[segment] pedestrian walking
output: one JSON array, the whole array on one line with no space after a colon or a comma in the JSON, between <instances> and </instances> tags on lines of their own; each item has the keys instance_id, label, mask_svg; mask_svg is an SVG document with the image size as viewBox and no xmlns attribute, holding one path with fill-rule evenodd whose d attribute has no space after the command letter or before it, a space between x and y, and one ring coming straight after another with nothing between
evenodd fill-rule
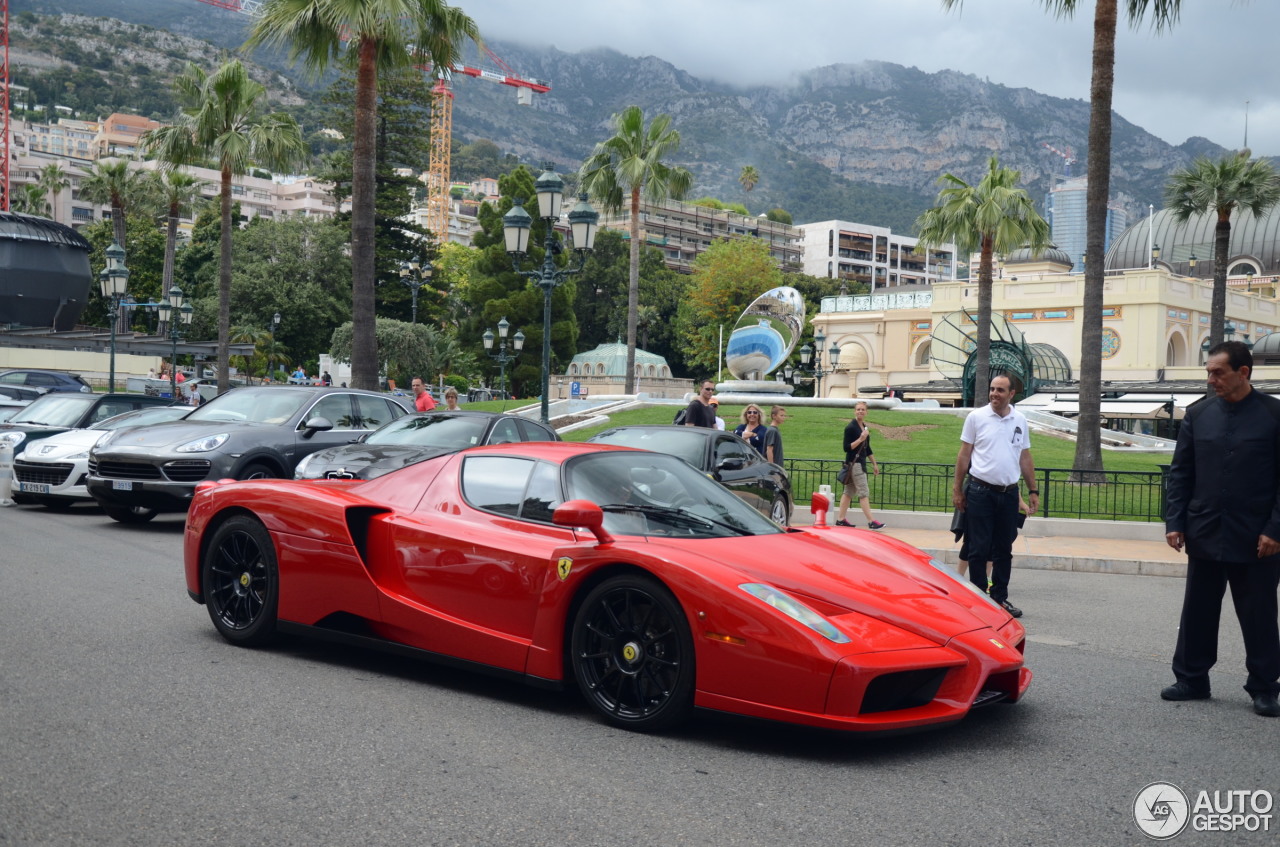
<instances>
[{"instance_id":1,"label":"pedestrian walking","mask_svg":"<svg viewBox=\"0 0 1280 847\"><path fill-rule=\"evenodd\" d=\"M1243 637L1247 677L1243 688L1251 695L1257 715L1280 717L1280 634L1277 623L1277 590L1280 585L1280 400L1251 388L1252 354L1243 342L1227 341L1210 348L1206 362L1207 382L1213 393L1189 407L1182 423L1166 482L1166 542L1175 550L1187 549L1188 563L1180 625L1171 667L1176 681L1161 691L1162 699L1176 701L1207 699L1211 696L1210 671L1216 662L1222 600L1228 585Z\"/></svg>"},{"instance_id":2,"label":"pedestrian walking","mask_svg":"<svg viewBox=\"0 0 1280 847\"><path fill-rule=\"evenodd\" d=\"M769 426L766 436L766 447L765 456L766 460L785 469L782 437L780 433L780 428L787 418L787 411L783 406L771 406Z\"/></svg>"},{"instance_id":3,"label":"pedestrian walking","mask_svg":"<svg viewBox=\"0 0 1280 847\"><path fill-rule=\"evenodd\" d=\"M969 552L969 577L974 585L989 593L992 599L1014 617L1021 617L1022 612L1008 600L1013 541L1016 536L1019 508L1018 473L1026 480L1029 507L1032 512L1038 509L1039 502L1027 420L1011 403L1015 393L1011 377L1002 374L992 378L989 385L989 404L971 412L964 421L954 475L953 504L964 513ZM987 561L993 563L989 590L986 572Z\"/></svg>"},{"instance_id":4,"label":"pedestrian walking","mask_svg":"<svg viewBox=\"0 0 1280 847\"><path fill-rule=\"evenodd\" d=\"M765 452L765 444L768 427L763 421L763 414L760 408L754 403L749 403L744 409L740 417L741 422L733 431L756 450L762 457Z\"/></svg>"},{"instance_id":5,"label":"pedestrian walking","mask_svg":"<svg viewBox=\"0 0 1280 847\"><path fill-rule=\"evenodd\" d=\"M845 480L838 510L836 525L852 528L856 526L845 518L852 500L856 498L871 530L882 530L887 524L873 519L869 503L869 487L866 474L866 461L870 459L874 475L879 475L879 468L870 444L870 431L866 424L867 406L865 402L855 404L855 416L845 428L842 441L845 451Z\"/></svg>"}]
</instances>

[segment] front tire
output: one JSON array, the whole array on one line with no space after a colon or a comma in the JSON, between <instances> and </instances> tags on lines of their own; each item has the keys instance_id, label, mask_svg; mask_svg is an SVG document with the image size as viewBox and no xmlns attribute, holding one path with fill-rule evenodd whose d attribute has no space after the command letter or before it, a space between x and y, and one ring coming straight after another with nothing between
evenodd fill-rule
<instances>
[{"instance_id":1,"label":"front tire","mask_svg":"<svg viewBox=\"0 0 1280 847\"><path fill-rule=\"evenodd\" d=\"M117 506L109 506L103 505L103 511L108 517L117 522L128 524L142 524L150 521L158 514L158 510L141 507Z\"/></svg>"},{"instance_id":2,"label":"front tire","mask_svg":"<svg viewBox=\"0 0 1280 847\"><path fill-rule=\"evenodd\" d=\"M575 615L571 637L571 664L580 689L592 708L612 725L630 730L646 732L664 729L685 720L692 713L695 672L693 642L685 615L677 600L660 582L648 577L629 575L608 579L590 592Z\"/></svg>"},{"instance_id":3,"label":"front tire","mask_svg":"<svg viewBox=\"0 0 1280 847\"><path fill-rule=\"evenodd\" d=\"M247 516L236 516L226 521L216 532L204 551L202 565L202 583L208 612L215 627L225 639L240 646L264 646L275 636L279 590L278 562L270 535L260 521Z\"/></svg>"},{"instance_id":4,"label":"front tire","mask_svg":"<svg viewBox=\"0 0 1280 847\"><path fill-rule=\"evenodd\" d=\"M770 506L769 515L770 519L776 524L781 527L786 527L788 523L788 515L787 502L784 497L777 497L772 502Z\"/></svg>"},{"instance_id":5,"label":"front tire","mask_svg":"<svg viewBox=\"0 0 1280 847\"><path fill-rule=\"evenodd\" d=\"M278 474L274 472L272 468L267 465L260 462L252 462L242 469L237 477L238 480L248 480L278 478Z\"/></svg>"}]
</instances>

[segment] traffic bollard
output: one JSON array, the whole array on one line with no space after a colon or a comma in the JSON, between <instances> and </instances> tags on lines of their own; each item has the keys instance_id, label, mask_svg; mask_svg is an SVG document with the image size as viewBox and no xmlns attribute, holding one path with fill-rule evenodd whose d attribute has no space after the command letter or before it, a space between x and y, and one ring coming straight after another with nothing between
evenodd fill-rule
<instances>
[{"instance_id":1,"label":"traffic bollard","mask_svg":"<svg viewBox=\"0 0 1280 847\"><path fill-rule=\"evenodd\" d=\"M0 438L0 506L6 507L16 505L11 495L12 489L13 467L13 448L11 443L8 439Z\"/></svg>"}]
</instances>

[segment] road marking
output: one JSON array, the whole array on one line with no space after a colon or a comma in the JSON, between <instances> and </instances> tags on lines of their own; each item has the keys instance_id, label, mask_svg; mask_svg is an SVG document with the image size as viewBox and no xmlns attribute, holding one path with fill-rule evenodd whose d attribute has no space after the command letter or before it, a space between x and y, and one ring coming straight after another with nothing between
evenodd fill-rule
<instances>
[{"instance_id":1,"label":"road marking","mask_svg":"<svg viewBox=\"0 0 1280 847\"><path fill-rule=\"evenodd\" d=\"M1079 643L1063 638L1050 635L1027 635L1026 640L1030 642L1050 645L1055 646L1075 646Z\"/></svg>"}]
</instances>

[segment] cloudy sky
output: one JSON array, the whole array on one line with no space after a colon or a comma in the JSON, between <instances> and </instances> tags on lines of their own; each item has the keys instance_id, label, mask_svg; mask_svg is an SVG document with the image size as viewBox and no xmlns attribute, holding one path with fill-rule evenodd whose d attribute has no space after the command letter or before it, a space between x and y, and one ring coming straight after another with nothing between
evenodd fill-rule
<instances>
[{"instance_id":1,"label":"cloudy sky","mask_svg":"<svg viewBox=\"0 0 1280 847\"><path fill-rule=\"evenodd\" d=\"M569 52L604 46L635 56L654 55L698 76L746 83L785 82L789 74L836 63L883 59L930 72L951 69L1061 97L1089 98L1093 3L1082 0L1076 20L1059 21L1034 0L965 0L961 11L943 12L940 0L616 0L610 2L499 0L454 0L477 21L485 38L552 45ZM1249 145L1257 155L1280 156L1280 67L1275 46L1280 39L1280 3L1275 0L1187 0L1176 28L1157 36L1147 24L1135 32L1122 21L1117 41L1115 111L1173 145L1198 135L1232 149L1243 145L1247 120Z\"/></svg>"}]
</instances>

